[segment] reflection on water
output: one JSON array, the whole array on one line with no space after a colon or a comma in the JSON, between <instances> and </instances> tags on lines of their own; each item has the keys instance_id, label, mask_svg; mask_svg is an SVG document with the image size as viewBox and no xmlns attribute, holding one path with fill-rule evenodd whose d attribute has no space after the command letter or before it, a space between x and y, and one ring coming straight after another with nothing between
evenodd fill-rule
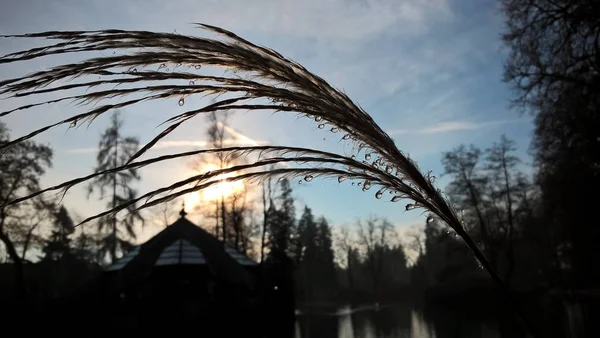
<instances>
[{"instance_id":1,"label":"reflection on water","mask_svg":"<svg viewBox=\"0 0 600 338\"><path fill-rule=\"evenodd\" d=\"M334 337L341 338L437 338L453 337L494 338L499 336L495 328L489 324L481 323L444 323L440 327L440 323L433 324L426 321L420 312L407 305L395 305L393 306L369 306L357 308L344 307L336 309L329 309L323 308L307 310L297 314L295 338L330 338Z\"/></svg>"}]
</instances>

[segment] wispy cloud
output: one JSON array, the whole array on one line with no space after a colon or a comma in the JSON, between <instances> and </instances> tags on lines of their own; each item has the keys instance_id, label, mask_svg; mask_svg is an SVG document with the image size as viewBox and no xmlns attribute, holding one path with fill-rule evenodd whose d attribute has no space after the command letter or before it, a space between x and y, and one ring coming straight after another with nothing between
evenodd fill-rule
<instances>
[{"instance_id":1,"label":"wispy cloud","mask_svg":"<svg viewBox=\"0 0 600 338\"><path fill-rule=\"evenodd\" d=\"M518 122L521 122L522 120L513 119L515 120L501 120L484 122L480 123L476 123L464 121L452 121L439 123L432 126L419 129L403 129L393 130L387 133L390 135L417 134L436 134L443 133L478 129L489 126L496 125L500 125Z\"/></svg>"},{"instance_id":2,"label":"wispy cloud","mask_svg":"<svg viewBox=\"0 0 600 338\"><path fill-rule=\"evenodd\" d=\"M255 140L237 131L226 124L221 122L217 122L220 128L221 126L231 138L222 140L223 146L255 146L268 144L268 142L263 140ZM208 141L188 140L172 140L168 141L159 141L149 150L156 150L163 149L192 147L205 148L212 148L212 143ZM78 148L66 150L68 153L75 154L89 154L98 152L98 148Z\"/></svg>"}]
</instances>

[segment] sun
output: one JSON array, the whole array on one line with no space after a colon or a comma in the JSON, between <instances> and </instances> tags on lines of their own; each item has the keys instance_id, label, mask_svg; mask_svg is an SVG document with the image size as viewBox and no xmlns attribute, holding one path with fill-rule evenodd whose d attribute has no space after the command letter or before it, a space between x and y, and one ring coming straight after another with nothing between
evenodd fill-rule
<instances>
[{"instance_id":1,"label":"sun","mask_svg":"<svg viewBox=\"0 0 600 338\"><path fill-rule=\"evenodd\" d=\"M221 182L199 191L192 192L186 196L185 203L190 209L204 203L217 200L221 198L226 198L236 193L243 191L245 187L243 181L235 181L231 182L223 181ZM216 177L215 180L223 180L227 178L234 177L235 173L228 173ZM208 166L203 167L201 172L205 172L217 169L218 167Z\"/></svg>"}]
</instances>

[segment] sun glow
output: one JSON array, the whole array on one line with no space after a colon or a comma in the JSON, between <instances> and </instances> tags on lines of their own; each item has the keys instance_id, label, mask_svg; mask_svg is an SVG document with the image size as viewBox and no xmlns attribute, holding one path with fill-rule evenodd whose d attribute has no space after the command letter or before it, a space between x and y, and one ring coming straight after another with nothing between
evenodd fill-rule
<instances>
[{"instance_id":1,"label":"sun glow","mask_svg":"<svg viewBox=\"0 0 600 338\"><path fill-rule=\"evenodd\" d=\"M216 176L215 180L221 182L199 191L192 192L186 196L185 203L187 207L192 208L203 203L217 200L221 198L227 198L239 192L243 191L245 187L243 181L238 181L228 182L223 180L236 175L232 173ZM207 167L202 168L202 172L205 172L217 169L216 167Z\"/></svg>"}]
</instances>

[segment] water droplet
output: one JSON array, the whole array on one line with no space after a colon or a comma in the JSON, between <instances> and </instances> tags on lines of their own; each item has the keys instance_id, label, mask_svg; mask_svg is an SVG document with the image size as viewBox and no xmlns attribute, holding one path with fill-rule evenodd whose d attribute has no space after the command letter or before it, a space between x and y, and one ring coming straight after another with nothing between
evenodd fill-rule
<instances>
[{"instance_id":1,"label":"water droplet","mask_svg":"<svg viewBox=\"0 0 600 338\"><path fill-rule=\"evenodd\" d=\"M233 73L236 74L237 74L238 70L233 70Z\"/></svg>"},{"instance_id":2,"label":"water droplet","mask_svg":"<svg viewBox=\"0 0 600 338\"><path fill-rule=\"evenodd\" d=\"M341 138L344 140L348 140L350 138L350 134L346 134Z\"/></svg>"},{"instance_id":3,"label":"water droplet","mask_svg":"<svg viewBox=\"0 0 600 338\"><path fill-rule=\"evenodd\" d=\"M453 237L457 237L458 235L459 234L455 233L454 232Z\"/></svg>"},{"instance_id":4,"label":"water droplet","mask_svg":"<svg viewBox=\"0 0 600 338\"><path fill-rule=\"evenodd\" d=\"M447 234L449 235L450 234L450 230L447 230L446 233Z\"/></svg>"},{"instance_id":5,"label":"water droplet","mask_svg":"<svg viewBox=\"0 0 600 338\"><path fill-rule=\"evenodd\" d=\"M195 82L194 81L190 81L189 84L190 86L194 86L195 84Z\"/></svg>"},{"instance_id":6,"label":"water droplet","mask_svg":"<svg viewBox=\"0 0 600 338\"><path fill-rule=\"evenodd\" d=\"M434 218L432 216L428 216L426 220L427 223L429 223L433 222Z\"/></svg>"},{"instance_id":7,"label":"water droplet","mask_svg":"<svg viewBox=\"0 0 600 338\"><path fill-rule=\"evenodd\" d=\"M319 124L318 127L320 129L322 129L326 126L323 124Z\"/></svg>"},{"instance_id":8,"label":"water droplet","mask_svg":"<svg viewBox=\"0 0 600 338\"><path fill-rule=\"evenodd\" d=\"M342 175L338 177L338 183L340 183L347 179L347 176Z\"/></svg>"},{"instance_id":9,"label":"water droplet","mask_svg":"<svg viewBox=\"0 0 600 338\"><path fill-rule=\"evenodd\" d=\"M391 202L396 202L400 200L401 198L401 196L394 196L391 200Z\"/></svg>"},{"instance_id":10,"label":"water droplet","mask_svg":"<svg viewBox=\"0 0 600 338\"><path fill-rule=\"evenodd\" d=\"M179 107L180 106L183 106L185 102L184 99L185 98L180 98L178 102Z\"/></svg>"},{"instance_id":11,"label":"water droplet","mask_svg":"<svg viewBox=\"0 0 600 338\"><path fill-rule=\"evenodd\" d=\"M138 72L137 71L137 68L133 68L131 72L134 73Z\"/></svg>"},{"instance_id":12,"label":"water droplet","mask_svg":"<svg viewBox=\"0 0 600 338\"><path fill-rule=\"evenodd\" d=\"M286 180L285 179L285 177L281 177L277 180L282 181Z\"/></svg>"},{"instance_id":13,"label":"water droplet","mask_svg":"<svg viewBox=\"0 0 600 338\"><path fill-rule=\"evenodd\" d=\"M353 155L352 154L351 159L355 160L357 158L355 157L357 156Z\"/></svg>"},{"instance_id":14,"label":"water droplet","mask_svg":"<svg viewBox=\"0 0 600 338\"><path fill-rule=\"evenodd\" d=\"M111 53L114 55L117 53L114 51Z\"/></svg>"},{"instance_id":15,"label":"water droplet","mask_svg":"<svg viewBox=\"0 0 600 338\"><path fill-rule=\"evenodd\" d=\"M330 131L333 133L337 133L339 130L340 129L336 127L332 127Z\"/></svg>"},{"instance_id":16,"label":"water droplet","mask_svg":"<svg viewBox=\"0 0 600 338\"><path fill-rule=\"evenodd\" d=\"M483 269L483 267L481 263L478 263L478 267L479 269Z\"/></svg>"},{"instance_id":17,"label":"water droplet","mask_svg":"<svg viewBox=\"0 0 600 338\"><path fill-rule=\"evenodd\" d=\"M387 166L386 168L386 172L389 174L391 174L393 170L392 166Z\"/></svg>"},{"instance_id":18,"label":"water droplet","mask_svg":"<svg viewBox=\"0 0 600 338\"><path fill-rule=\"evenodd\" d=\"M326 141L326 138L323 138L323 141Z\"/></svg>"},{"instance_id":19,"label":"water droplet","mask_svg":"<svg viewBox=\"0 0 600 338\"><path fill-rule=\"evenodd\" d=\"M181 64L183 63L179 62L176 67L179 67L183 65Z\"/></svg>"},{"instance_id":20,"label":"water droplet","mask_svg":"<svg viewBox=\"0 0 600 338\"><path fill-rule=\"evenodd\" d=\"M378 199L382 198L383 194L383 190L384 189L380 190L376 193L375 197Z\"/></svg>"},{"instance_id":21,"label":"water droplet","mask_svg":"<svg viewBox=\"0 0 600 338\"><path fill-rule=\"evenodd\" d=\"M299 179L298 184L302 184L303 182L304 181L300 180Z\"/></svg>"},{"instance_id":22,"label":"water droplet","mask_svg":"<svg viewBox=\"0 0 600 338\"><path fill-rule=\"evenodd\" d=\"M312 181L314 177L312 175L309 175L305 176L304 180L307 182L308 182Z\"/></svg>"},{"instance_id":23,"label":"water droplet","mask_svg":"<svg viewBox=\"0 0 600 338\"><path fill-rule=\"evenodd\" d=\"M363 187L363 191L369 190L371 187L371 182L367 180L364 183Z\"/></svg>"},{"instance_id":24,"label":"water droplet","mask_svg":"<svg viewBox=\"0 0 600 338\"><path fill-rule=\"evenodd\" d=\"M75 120L71 122L70 127L71 128L72 128L76 127L77 123L77 121Z\"/></svg>"},{"instance_id":25,"label":"water droplet","mask_svg":"<svg viewBox=\"0 0 600 338\"><path fill-rule=\"evenodd\" d=\"M197 65L196 64L195 69L199 70L197 69L201 69L201 65Z\"/></svg>"},{"instance_id":26,"label":"water droplet","mask_svg":"<svg viewBox=\"0 0 600 338\"><path fill-rule=\"evenodd\" d=\"M362 182L360 182L356 185L361 186L362 184Z\"/></svg>"},{"instance_id":27,"label":"water droplet","mask_svg":"<svg viewBox=\"0 0 600 338\"><path fill-rule=\"evenodd\" d=\"M411 210L415 208L415 205L410 203L405 206L405 211L407 211Z\"/></svg>"},{"instance_id":28,"label":"water droplet","mask_svg":"<svg viewBox=\"0 0 600 338\"><path fill-rule=\"evenodd\" d=\"M161 69L166 67L166 64L162 63L159 67L158 69L160 70Z\"/></svg>"},{"instance_id":29,"label":"water droplet","mask_svg":"<svg viewBox=\"0 0 600 338\"><path fill-rule=\"evenodd\" d=\"M365 160L370 160L371 158L371 154L370 153L366 153L365 156Z\"/></svg>"},{"instance_id":30,"label":"water droplet","mask_svg":"<svg viewBox=\"0 0 600 338\"><path fill-rule=\"evenodd\" d=\"M168 72L170 69L169 68L165 68L165 72Z\"/></svg>"},{"instance_id":31,"label":"water droplet","mask_svg":"<svg viewBox=\"0 0 600 338\"><path fill-rule=\"evenodd\" d=\"M318 122L322 121L323 118L320 116L316 116L315 119L316 122Z\"/></svg>"},{"instance_id":32,"label":"water droplet","mask_svg":"<svg viewBox=\"0 0 600 338\"><path fill-rule=\"evenodd\" d=\"M352 182L351 185L354 186L355 184L355 182Z\"/></svg>"}]
</instances>

